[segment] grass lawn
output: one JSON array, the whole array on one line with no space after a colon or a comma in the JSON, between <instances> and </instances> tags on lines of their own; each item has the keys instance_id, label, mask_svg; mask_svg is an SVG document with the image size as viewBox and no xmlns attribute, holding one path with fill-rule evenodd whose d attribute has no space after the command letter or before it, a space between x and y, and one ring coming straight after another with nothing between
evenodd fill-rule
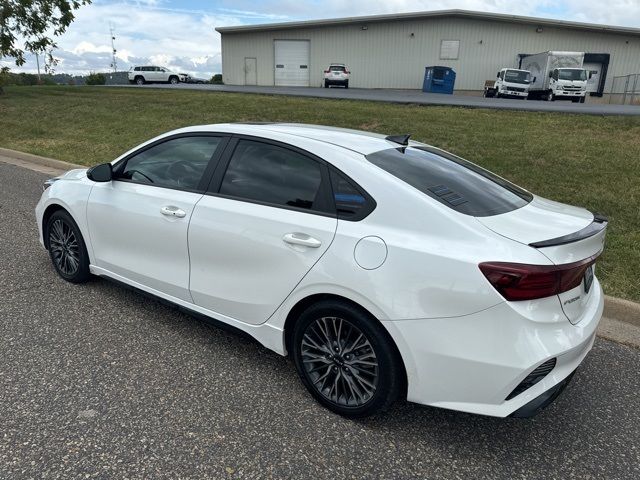
<instances>
[{"instance_id":1,"label":"grass lawn","mask_svg":"<svg viewBox=\"0 0 640 480\"><path fill-rule=\"evenodd\" d=\"M413 133L413 138L451 151L483 166L544 197L584 207L608 215L611 221L606 251L598 265L598 273L607 294L640 301L640 117L607 117L423 106L407 106L361 101L311 99L289 97L189 91L87 87L15 87L6 89L7 94L0 97L0 146L87 165L108 161L144 140L171 129L197 124L244 121L277 121L314 123L354 128L390 134Z\"/></svg>"}]
</instances>

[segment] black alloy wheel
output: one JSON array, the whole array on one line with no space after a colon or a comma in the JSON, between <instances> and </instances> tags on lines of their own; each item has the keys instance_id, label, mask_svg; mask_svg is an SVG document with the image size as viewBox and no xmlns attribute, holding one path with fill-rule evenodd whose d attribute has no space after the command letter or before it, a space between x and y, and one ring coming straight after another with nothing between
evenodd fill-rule
<instances>
[{"instance_id":1,"label":"black alloy wheel","mask_svg":"<svg viewBox=\"0 0 640 480\"><path fill-rule=\"evenodd\" d=\"M45 233L46 243L53 266L59 275L64 279L73 283L80 283L88 280L90 276L89 267L89 261L85 244L79 229L71 217L66 211L58 210L52 214L47 223Z\"/></svg>"},{"instance_id":2,"label":"black alloy wheel","mask_svg":"<svg viewBox=\"0 0 640 480\"><path fill-rule=\"evenodd\" d=\"M343 416L354 418L369 416L387 409L404 391L405 375L400 356L389 334L376 318L356 306L339 300L326 300L307 307L295 324L291 342L291 353L301 380L314 398L327 408Z\"/></svg>"}]
</instances>

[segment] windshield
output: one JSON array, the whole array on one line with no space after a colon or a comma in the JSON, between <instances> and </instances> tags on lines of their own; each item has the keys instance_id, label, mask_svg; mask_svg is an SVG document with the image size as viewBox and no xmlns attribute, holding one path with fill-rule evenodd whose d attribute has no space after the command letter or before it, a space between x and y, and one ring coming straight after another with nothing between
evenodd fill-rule
<instances>
[{"instance_id":1,"label":"windshield","mask_svg":"<svg viewBox=\"0 0 640 480\"><path fill-rule=\"evenodd\" d=\"M558 75L560 80L579 80L583 81L587 79L586 75L586 71L581 69L558 69Z\"/></svg>"},{"instance_id":2,"label":"windshield","mask_svg":"<svg viewBox=\"0 0 640 480\"><path fill-rule=\"evenodd\" d=\"M461 213L479 217L501 214L523 207L533 199L532 195L519 187L478 166L459 157L435 148L434 147L409 147L383 150L366 156L367 160L437 201Z\"/></svg>"},{"instance_id":3,"label":"windshield","mask_svg":"<svg viewBox=\"0 0 640 480\"><path fill-rule=\"evenodd\" d=\"M528 71L512 70L506 70L504 80L507 82L517 83L524 84L530 84L530 74Z\"/></svg>"}]
</instances>

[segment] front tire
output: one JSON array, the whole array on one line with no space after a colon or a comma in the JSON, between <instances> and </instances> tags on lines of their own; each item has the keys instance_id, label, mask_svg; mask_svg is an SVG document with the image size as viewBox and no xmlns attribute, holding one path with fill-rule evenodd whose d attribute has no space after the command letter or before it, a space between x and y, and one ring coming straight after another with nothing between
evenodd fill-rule
<instances>
[{"instance_id":1,"label":"front tire","mask_svg":"<svg viewBox=\"0 0 640 480\"><path fill-rule=\"evenodd\" d=\"M585 103L585 101L586 97L582 96L584 97L580 97L579 103Z\"/></svg>"},{"instance_id":2,"label":"front tire","mask_svg":"<svg viewBox=\"0 0 640 480\"><path fill-rule=\"evenodd\" d=\"M555 101L555 95L554 95L552 90L549 90L547 94L546 99L548 101Z\"/></svg>"},{"instance_id":3,"label":"front tire","mask_svg":"<svg viewBox=\"0 0 640 480\"><path fill-rule=\"evenodd\" d=\"M68 282L75 283L82 283L87 281L91 275L89 269L89 259L85 243L77 225L70 215L65 210L58 210L51 215L47 222L45 229L45 238L51 261L58 275Z\"/></svg>"},{"instance_id":4,"label":"front tire","mask_svg":"<svg viewBox=\"0 0 640 480\"><path fill-rule=\"evenodd\" d=\"M364 417L386 410L400 395L404 381L402 362L390 337L376 319L350 304L332 300L320 302L311 306L304 311L295 324L292 341L292 355L299 375L304 385L318 402L335 413L352 418Z\"/></svg>"},{"instance_id":5,"label":"front tire","mask_svg":"<svg viewBox=\"0 0 640 480\"><path fill-rule=\"evenodd\" d=\"M173 85L175 85L179 83L179 78L174 76L173 76L169 78L169 83Z\"/></svg>"}]
</instances>

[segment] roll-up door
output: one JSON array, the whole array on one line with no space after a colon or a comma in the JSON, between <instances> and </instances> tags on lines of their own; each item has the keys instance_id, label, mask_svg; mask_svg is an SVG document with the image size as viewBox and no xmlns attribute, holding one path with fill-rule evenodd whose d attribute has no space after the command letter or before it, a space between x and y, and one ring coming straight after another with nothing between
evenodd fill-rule
<instances>
[{"instance_id":1,"label":"roll-up door","mask_svg":"<svg viewBox=\"0 0 640 480\"><path fill-rule=\"evenodd\" d=\"M275 86L309 86L309 62L310 42L307 40L274 40L275 58Z\"/></svg>"}]
</instances>

